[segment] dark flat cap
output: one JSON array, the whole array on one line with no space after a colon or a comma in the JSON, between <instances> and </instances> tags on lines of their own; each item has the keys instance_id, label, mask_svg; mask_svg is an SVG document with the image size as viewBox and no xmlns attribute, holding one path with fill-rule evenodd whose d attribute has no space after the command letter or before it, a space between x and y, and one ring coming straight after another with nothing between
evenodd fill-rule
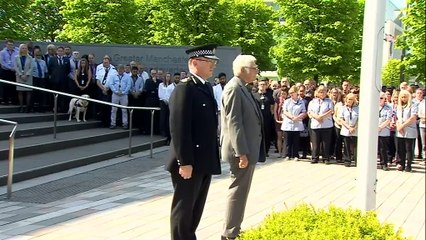
<instances>
[{"instance_id":1,"label":"dark flat cap","mask_svg":"<svg viewBox=\"0 0 426 240\"><path fill-rule=\"evenodd\" d=\"M216 60L220 60L219 59L216 55L215 57L215 50L218 46L218 44L208 44L204 45L191 48L185 51L188 55L189 59L190 58L202 57Z\"/></svg>"}]
</instances>

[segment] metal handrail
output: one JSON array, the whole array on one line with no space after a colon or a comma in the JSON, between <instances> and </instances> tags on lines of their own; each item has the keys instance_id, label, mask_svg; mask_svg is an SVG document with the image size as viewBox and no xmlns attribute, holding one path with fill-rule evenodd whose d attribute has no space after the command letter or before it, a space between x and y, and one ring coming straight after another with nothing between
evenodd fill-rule
<instances>
[{"instance_id":1,"label":"metal handrail","mask_svg":"<svg viewBox=\"0 0 426 240\"><path fill-rule=\"evenodd\" d=\"M53 90L37 87L20 83L8 81L6 80L0 79L0 83L11 84L17 86L28 88L45 92L54 93L54 122L53 133L55 140L56 138L57 116L57 101L58 95L68 96L69 97L87 100L88 101L119 108L130 109L129 134L129 145L128 154L131 158L132 130L132 126L133 126L132 122L133 110L151 110L151 120L152 121L155 111L159 111L161 109L158 107L146 107L126 106L98 100L90 98L86 98L81 96L71 94ZM150 145L150 158L154 157L153 156L153 123L151 122Z\"/></svg>"},{"instance_id":2,"label":"metal handrail","mask_svg":"<svg viewBox=\"0 0 426 240\"><path fill-rule=\"evenodd\" d=\"M15 125L11 132L9 136L9 149L8 164L8 168L7 187L7 199L9 199L11 198L12 190L13 176L14 160L14 140L17 127L18 123L16 122L0 119L0 122Z\"/></svg>"}]
</instances>

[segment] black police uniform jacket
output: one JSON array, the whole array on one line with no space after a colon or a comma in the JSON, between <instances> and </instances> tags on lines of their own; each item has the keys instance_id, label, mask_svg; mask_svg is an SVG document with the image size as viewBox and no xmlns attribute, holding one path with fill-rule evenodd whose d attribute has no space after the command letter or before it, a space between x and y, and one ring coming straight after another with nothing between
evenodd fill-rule
<instances>
[{"instance_id":1,"label":"black police uniform jacket","mask_svg":"<svg viewBox=\"0 0 426 240\"><path fill-rule=\"evenodd\" d=\"M187 79L182 80L176 87L172 93L169 106L170 110L171 154L171 158L166 168L169 172L178 171L179 165L193 165L193 174L220 174L221 170L219 156L219 150L217 138L217 131L218 123L216 102L214 98L212 87L208 82L204 84L195 76L190 75Z\"/></svg>"}]
</instances>

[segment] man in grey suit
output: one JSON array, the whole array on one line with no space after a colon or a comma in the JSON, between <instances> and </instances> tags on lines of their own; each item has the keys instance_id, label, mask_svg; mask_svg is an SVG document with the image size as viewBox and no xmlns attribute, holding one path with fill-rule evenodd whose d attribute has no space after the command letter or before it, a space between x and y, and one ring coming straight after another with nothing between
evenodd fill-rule
<instances>
[{"instance_id":1,"label":"man in grey suit","mask_svg":"<svg viewBox=\"0 0 426 240\"><path fill-rule=\"evenodd\" d=\"M222 131L221 132L221 149L222 159L230 163L231 182L228 195L225 217L224 230L222 234L222 239L235 239L239 235L249 192L256 163L265 159L266 154L263 136L263 121L260 109L246 85L254 81L259 70L256 64L256 58L250 55L238 55L233 63L233 69L234 77L228 82L223 91L222 97L221 120Z\"/></svg>"}]
</instances>

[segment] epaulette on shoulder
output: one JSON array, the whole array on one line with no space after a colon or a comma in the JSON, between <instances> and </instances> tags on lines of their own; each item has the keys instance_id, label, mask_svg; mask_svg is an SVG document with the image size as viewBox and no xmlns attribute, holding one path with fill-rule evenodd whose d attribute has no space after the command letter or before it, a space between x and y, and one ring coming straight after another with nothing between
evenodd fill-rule
<instances>
[{"instance_id":1,"label":"epaulette on shoulder","mask_svg":"<svg viewBox=\"0 0 426 240\"><path fill-rule=\"evenodd\" d=\"M187 83L191 80L189 78L185 78L179 81L183 83Z\"/></svg>"}]
</instances>

